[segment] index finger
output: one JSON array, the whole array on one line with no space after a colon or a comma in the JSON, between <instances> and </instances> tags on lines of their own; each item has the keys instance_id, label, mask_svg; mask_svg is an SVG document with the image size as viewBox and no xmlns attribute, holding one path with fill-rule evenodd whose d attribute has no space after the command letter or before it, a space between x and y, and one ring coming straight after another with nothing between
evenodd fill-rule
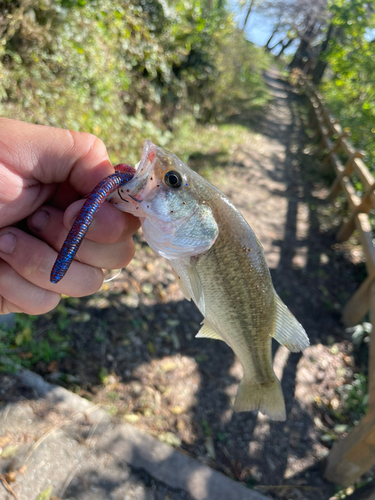
<instances>
[{"instance_id":1,"label":"index finger","mask_svg":"<svg viewBox=\"0 0 375 500\"><path fill-rule=\"evenodd\" d=\"M89 228L86 238L101 243L114 243L119 241L123 241L131 237L140 227L140 220L132 215L127 213L122 212L109 203L105 202L100 208L96 214ZM71 204L66 210L64 214L64 226L69 230L72 226L77 216L85 201L86 200L80 200Z\"/></svg>"},{"instance_id":2,"label":"index finger","mask_svg":"<svg viewBox=\"0 0 375 500\"><path fill-rule=\"evenodd\" d=\"M32 185L37 181L43 184L61 183L67 180L80 194L85 195L99 182L114 171L108 156L106 148L101 140L91 134L25 123L10 119L0 118L0 162L10 167Z\"/></svg>"}]
</instances>

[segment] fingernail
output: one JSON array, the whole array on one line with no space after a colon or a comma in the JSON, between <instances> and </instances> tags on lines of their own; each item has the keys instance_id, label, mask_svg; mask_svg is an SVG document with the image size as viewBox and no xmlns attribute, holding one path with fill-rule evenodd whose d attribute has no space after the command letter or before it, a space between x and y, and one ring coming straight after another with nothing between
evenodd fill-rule
<instances>
[{"instance_id":1,"label":"fingernail","mask_svg":"<svg viewBox=\"0 0 375 500\"><path fill-rule=\"evenodd\" d=\"M14 234L10 233L5 233L1 235L0 236L0 251L4 253L9 254L13 253L14 250L16 245L16 238Z\"/></svg>"},{"instance_id":2,"label":"fingernail","mask_svg":"<svg viewBox=\"0 0 375 500\"><path fill-rule=\"evenodd\" d=\"M44 210L40 210L35 213L32 216L30 220L30 224L32 228L36 231L42 231L46 225L48 220L50 216L49 213Z\"/></svg>"}]
</instances>

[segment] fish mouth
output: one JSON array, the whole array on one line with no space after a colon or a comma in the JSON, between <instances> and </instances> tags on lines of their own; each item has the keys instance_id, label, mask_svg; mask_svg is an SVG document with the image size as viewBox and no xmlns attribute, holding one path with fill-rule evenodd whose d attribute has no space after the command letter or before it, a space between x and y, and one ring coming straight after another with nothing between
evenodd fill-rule
<instances>
[{"instance_id":1,"label":"fish mouth","mask_svg":"<svg viewBox=\"0 0 375 500\"><path fill-rule=\"evenodd\" d=\"M131 212L137 210L137 213L142 211L141 207L143 202L146 200L150 193L155 187L159 187L159 182L158 177L153 170L161 152L161 149L154 145L150 140L146 140L144 144L140 161L136 166L136 172L133 178L128 183L117 190L117 201L113 200L114 202L118 204L118 199L126 203L126 207L125 211Z\"/></svg>"},{"instance_id":2,"label":"fish mouth","mask_svg":"<svg viewBox=\"0 0 375 500\"><path fill-rule=\"evenodd\" d=\"M128 193L126 193L126 196L130 197L130 198L139 203L140 203L144 200L139 199ZM126 199L121 196L121 192L123 192L123 191L119 189L118 192L118 194L122 201L129 203L129 200Z\"/></svg>"},{"instance_id":3,"label":"fish mouth","mask_svg":"<svg viewBox=\"0 0 375 500\"><path fill-rule=\"evenodd\" d=\"M138 199L132 195L128 193L127 195L135 201L139 203L140 203L144 200Z\"/></svg>"}]
</instances>

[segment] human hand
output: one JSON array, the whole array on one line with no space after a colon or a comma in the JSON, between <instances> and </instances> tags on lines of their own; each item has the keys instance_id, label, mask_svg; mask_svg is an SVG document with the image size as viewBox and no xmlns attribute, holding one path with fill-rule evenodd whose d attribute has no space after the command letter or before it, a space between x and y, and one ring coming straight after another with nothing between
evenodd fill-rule
<instances>
[{"instance_id":1,"label":"human hand","mask_svg":"<svg viewBox=\"0 0 375 500\"><path fill-rule=\"evenodd\" d=\"M104 145L98 138L90 134L75 132L0 118L0 315L12 312L24 312L30 314L42 314L56 307L62 294L78 297L96 292L103 283L103 270L125 267L133 257L135 248L131 237L139 227L139 220L131 215L122 213L109 203L104 203L98 212L66 276L57 284L50 283L50 273L58 252L77 214L85 201L81 198L86 195L105 177L114 172Z\"/></svg>"}]
</instances>

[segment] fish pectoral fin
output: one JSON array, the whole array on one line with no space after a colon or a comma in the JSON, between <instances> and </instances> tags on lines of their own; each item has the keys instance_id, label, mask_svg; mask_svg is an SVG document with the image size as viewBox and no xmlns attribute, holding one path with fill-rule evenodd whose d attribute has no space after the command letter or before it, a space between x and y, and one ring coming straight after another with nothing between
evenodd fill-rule
<instances>
[{"instance_id":1,"label":"fish pectoral fin","mask_svg":"<svg viewBox=\"0 0 375 500\"><path fill-rule=\"evenodd\" d=\"M205 302L203 289L201 281L198 273L194 264L192 262L188 267L188 274L193 295L193 299L200 311L205 317Z\"/></svg>"},{"instance_id":2,"label":"fish pectoral fin","mask_svg":"<svg viewBox=\"0 0 375 500\"><path fill-rule=\"evenodd\" d=\"M220 335L214 328L210 322L205 318L201 324L203 325L195 337L198 338L207 338L220 340L224 340Z\"/></svg>"},{"instance_id":3,"label":"fish pectoral fin","mask_svg":"<svg viewBox=\"0 0 375 500\"><path fill-rule=\"evenodd\" d=\"M303 350L310 345L308 337L302 325L300 324L282 301L275 291L276 319L275 328L273 336L278 342L288 348L292 352L298 352Z\"/></svg>"},{"instance_id":4,"label":"fish pectoral fin","mask_svg":"<svg viewBox=\"0 0 375 500\"><path fill-rule=\"evenodd\" d=\"M191 297L183 282L176 271L172 268L172 271L175 277L180 289L184 296L188 301L191 301Z\"/></svg>"}]
</instances>

